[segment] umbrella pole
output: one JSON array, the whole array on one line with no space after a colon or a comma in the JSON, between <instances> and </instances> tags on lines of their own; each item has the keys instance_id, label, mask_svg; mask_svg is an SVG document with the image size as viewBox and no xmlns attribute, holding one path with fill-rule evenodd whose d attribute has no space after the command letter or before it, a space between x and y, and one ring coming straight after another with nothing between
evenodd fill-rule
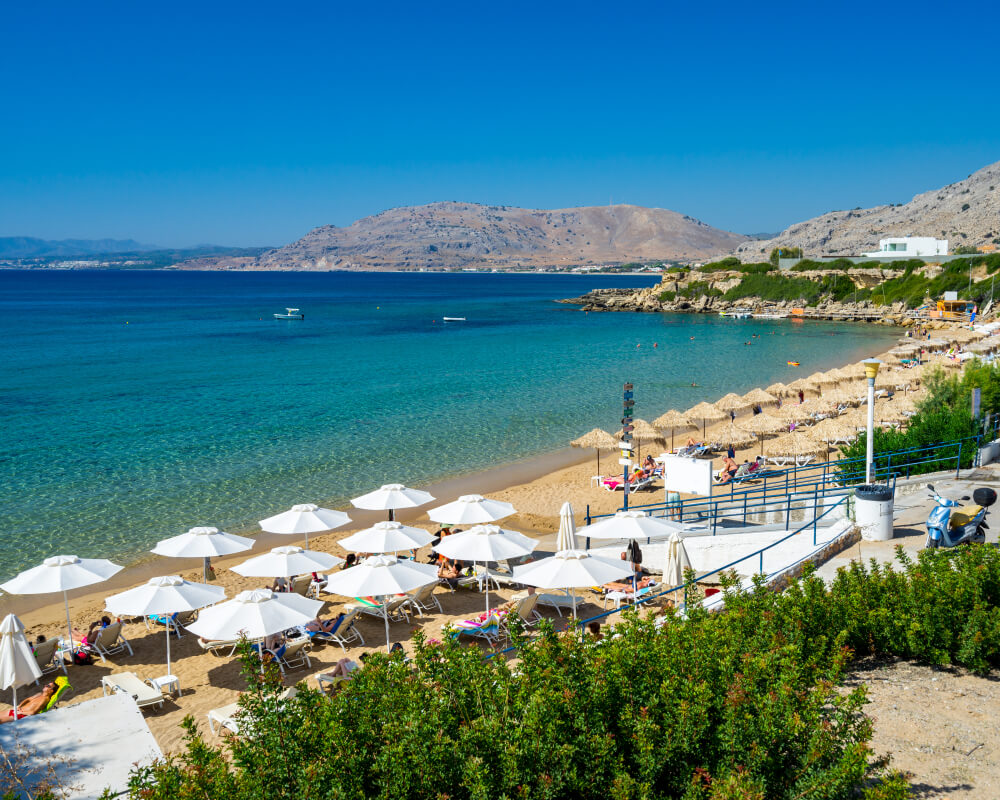
<instances>
[{"instance_id":1,"label":"umbrella pole","mask_svg":"<svg viewBox=\"0 0 1000 800\"><path fill-rule=\"evenodd\" d=\"M18 721L17 704L17 685L18 684L14 683L12 688L13 694L13 709L14 715L13 717L14 721Z\"/></svg>"},{"instance_id":2,"label":"umbrella pole","mask_svg":"<svg viewBox=\"0 0 1000 800\"><path fill-rule=\"evenodd\" d=\"M383 599L383 612L385 624L386 640L387 653L391 653L389 624L387 610L388 596Z\"/></svg>"},{"instance_id":3,"label":"umbrella pole","mask_svg":"<svg viewBox=\"0 0 1000 800\"><path fill-rule=\"evenodd\" d=\"M170 642L170 618L168 615L167 620L166 631L167 639L166 646L167 662L166 660L167 668L167 676L171 675Z\"/></svg>"},{"instance_id":4,"label":"umbrella pole","mask_svg":"<svg viewBox=\"0 0 1000 800\"><path fill-rule=\"evenodd\" d=\"M595 448L595 450L597 458L597 473L599 476L600 472L600 450L599 448Z\"/></svg>"},{"instance_id":5,"label":"umbrella pole","mask_svg":"<svg viewBox=\"0 0 1000 800\"><path fill-rule=\"evenodd\" d=\"M485 593L486 597L486 612L488 617L490 609L489 600L489 582L490 578L488 572L488 562L484 562Z\"/></svg>"},{"instance_id":6,"label":"umbrella pole","mask_svg":"<svg viewBox=\"0 0 1000 800\"><path fill-rule=\"evenodd\" d=\"M205 557L203 561L203 582L207 585L209 581L210 567L210 557Z\"/></svg>"},{"instance_id":7,"label":"umbrella pole","mask_svg":"<svg viewBox=\"0 0 1000 800\"><path fill-rule=\"evenodd\" d=\"M390 521L394 521L394 510L390 508L389 510L388 508L388 520Z\"/></svg>"},{"instance_id":8,"label":"umbrella pole","mask_svg":"<svg viewBox=\"0 0 1000 800\"><path fill-rule=\"evenodd\" d=\"M572 607L573 611L574 623L577 619L576 602L576 596L572 592L571 588Z\"/></svg>"},{"instance_id":9,"label":"umbrella pole","mask_svg":"<svg viewBox=\"0 0 1000 800\"><path fill-rule=\"evenodd\" d=\"M74 648L72 628L68 604L68 597L65 589L63 591L67 625L69 640L70 655L72 655Z\"/></svg>"}]
</instances>

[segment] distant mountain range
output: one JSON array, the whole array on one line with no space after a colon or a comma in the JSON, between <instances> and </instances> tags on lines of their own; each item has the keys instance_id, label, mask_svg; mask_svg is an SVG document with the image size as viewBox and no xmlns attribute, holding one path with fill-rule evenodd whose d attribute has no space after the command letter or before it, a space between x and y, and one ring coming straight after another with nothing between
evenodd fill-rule
<instances>
[{"instance_id":1,"label":"distant mountain range","mask_svg":"<svg viewBox=\"0 0 1000 800\"><path fill-rule=\"evenodd\" d=\"M293 243L263 254L248 268L274 270L497 268L556 266L708 258L731 251L748 237L711 227L700 221L670 210L623 205L544 210L454 202L438 202L423 206L395 208L357 221L346 227L322 226Z\"/></svg>"},{"instance_id":2,"label":"distant mountain range","mask_svg":"<svg viewBox=\"0 0 1000 800\"><path fill-rule=\"evenodd\" d=\"M986 244L1000 244L1000 161L981 169L959 182L917 195L909 203L831 212L793 225L773 238L741 243L733 252L745 262L764 260L774 247L802 247L805 256L839 255L854 256L877 250L880 238L907 236L935 237L949 240L949 249L964 245L979 247Z\"/></svg>"},{"instance_id":3,"label":"distant mountain range","mask_svg":"<svg viewBox=\"0 0 1000 800\"><path fill-rule=\"evenodd\" d=\"M50 240L28 237L0 237L0 258L36 258L86 256L100 254L135 252L145 252L161 249L156 246L144 244L133 240L101 239L78 239Z\"/></svg>"}]
</instances>

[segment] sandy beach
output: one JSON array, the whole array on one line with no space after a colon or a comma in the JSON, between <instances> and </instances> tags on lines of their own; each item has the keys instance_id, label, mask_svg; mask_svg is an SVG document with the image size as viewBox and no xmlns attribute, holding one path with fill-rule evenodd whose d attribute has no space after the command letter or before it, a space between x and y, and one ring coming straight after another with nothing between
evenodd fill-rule
<instances>
[{"instance_id":1,"label":"sandy beach","mask_svg":"<svg viewBox=\"0 0 1000 800\"><path fill-rule=\"evenodd\" d=\"M623 495L592 484L592 476L597 474L595 451L567 449L425 487L443 504L463 494L475 492L513 503L518 513L501 524L540 539L537 556L553 551L561 506L566 501L572 502L578 527L583 524L587 505L593 513L611 513L620 507ZM181 747L180 721L190 713L207 736L206 712L232 702L243 685L238 659L211 655L200 650L194 635L186 632L172 641L172 671L180 680L182 695L145 714L151 729L166 753ZM74 691L68 702L74 703L100 696L102 675L128 670L146 679L164 674L165 636L162 626L149 631L141 620L127 621L124 631L135 655L123 654L91 666L67 668ZM74 626L84 629L103 614L104 598L155 575L176 574L200 582L200 562L151 557L90 590L72 593L70 605ZM392 641L406 642L417 629L438 639L446 623L484 611L484 598L479 592L468 590L449 591L440 586L435 591L445 611L391 624ZM41 633L50 637L65 633L65 620L61 598L50 595L0 598L0 613L17 612L32 639ZM228 568L275 545L302 544L296 536L260 535L253 552L214 561L218 583L231 599L238 591L263 586L268 581L241 577ZM383 514L351 509L352 525L328 534L310 536L310 547L344 557L347 553L337 543L348 535L384 518ZM312 666L288 673L284 682L289 686L333 666L345 654L336 645L319 645L310 652ZM359 627L367 646L350 648L347 654L356 660L363 650L384 647L384 628L381 618L364 617ZM434 532L438 526L428 520L424 508L398 514L399 520ZM321 617L336 614L349 599L323 594L326 601ZM603 609L595 593L581 592L589 603L580 609L581 617ZM616 453L601 452L602 473L618 470ZM634 496L634 503L649 503L662 499L662 483L660 489ZM758 444L737 453L737 461L754 457L760 449ZM491 594L491 606L509 597L513 590L507 590ZM0 714L7 713L10 692L3 692ZM689 432L677 431L675 445L682 445ZM658 454L664 447L654 444L641 450ZM544 614L560 620L553 610L545 608ZM418 553L418 560L426 560L428 549ZM706 439L711 440L713 428L728 421L709 427ZM737 423L751 413L746 410L737 417ZM787 380L805 375L801 369ZM21 689L22 699L31 689ZM710 403L718 397L704 397Z\"/></svg>"}]
</instances>

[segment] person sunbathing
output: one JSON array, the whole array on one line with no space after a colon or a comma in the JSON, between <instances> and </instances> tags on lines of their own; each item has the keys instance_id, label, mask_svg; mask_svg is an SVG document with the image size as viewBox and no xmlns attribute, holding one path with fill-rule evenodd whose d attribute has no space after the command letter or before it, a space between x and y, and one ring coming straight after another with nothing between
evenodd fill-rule
<instances>
[{"instance_id":1,"label":"person sunbathing","mask_svg":"<svg viewBox=\"0 0 1000 800\"><path fill-rule=\"evenodd\" d=\"M368 653L363 653L359 656L360 664L352 659L346 657L339 660L330 672L323 673L321 677L332 678L350 678L353 672L361 668L368 657Z\"/></svg>"},{"instance_id":2,"label":"person sunbathing","mask_svg":"<svg viewBox=\"0 0 1000 800\"><path fill-rule=\"evenodd\" d=\"M612 582L604 584L603 588L609 591L615 591L625 593L632 593L633 587L637 591L641 590L655 583L655 579L649 576L647 576L635 581L634 587L632 581L624 582Z\"/></svg>"},{"instance_id":3,"label":"person sunbathing","mask_svg":"<svg viewBox=\"0 0 1000 800\"><path fill-rule=\"evenodd\" d=\"M17 718L36 715L45 710L58 688L56 682L50 682L43 686L42 691L23 700L17 707ZM15 715L14 709L10 709L7 716L0 718L0 722L7 722L14 721Z\"/></svg>"},{"instance_id":4,"label":"person sunbathing","mask_svg":"<svg viewBox=\"0 0 1000 800\"><path fill-rule=\"evenodd\" d=\"M335 618L323 620L318 617L306 624L305 628L308 633L323 633L332 634L336 632L345 617L345 613L341 612Z\"/></svg>"},{"instance_id":5,"label":"person sunbathing","mask_svg":"<svg viewBox=\"0 0 1000 800\"><path fill-rule=\"evenodd\" d=\"M717 478L717 483L722 484L729 482L736 473L739 467L735 460L727 455L723 460L722 465Z\"/></svg>"},{"instance_id":6,"label":"person sunbathing","mask_svg":"<svg viewBox=\"0 0 1000 800\"><path fill-rule=\"evenodd\" d=\"M452 589L457 588L460 576L460 570L456 562L452 562L449 558L444 560L437 572L439 580L446 584Z\"/></svg>"}]
</instances>

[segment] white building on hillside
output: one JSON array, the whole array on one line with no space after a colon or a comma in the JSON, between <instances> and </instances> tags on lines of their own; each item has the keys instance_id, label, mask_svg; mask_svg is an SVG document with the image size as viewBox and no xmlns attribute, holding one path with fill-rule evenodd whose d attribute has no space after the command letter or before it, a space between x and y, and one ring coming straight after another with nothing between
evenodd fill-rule
<instances>
[{"instance_id":1,"label":"white building on hillside","mask_svg":"<svg viewBox=\"0 0 1000 800\"><path fill-rule=\"evenodd\" d=\"M948 255L948 240L941 240L931 237L893 237L879 240L879 251L862 254L866 257L878 258L891 257L911 258L944 255Z\"/></svg>"}]
</instances>

